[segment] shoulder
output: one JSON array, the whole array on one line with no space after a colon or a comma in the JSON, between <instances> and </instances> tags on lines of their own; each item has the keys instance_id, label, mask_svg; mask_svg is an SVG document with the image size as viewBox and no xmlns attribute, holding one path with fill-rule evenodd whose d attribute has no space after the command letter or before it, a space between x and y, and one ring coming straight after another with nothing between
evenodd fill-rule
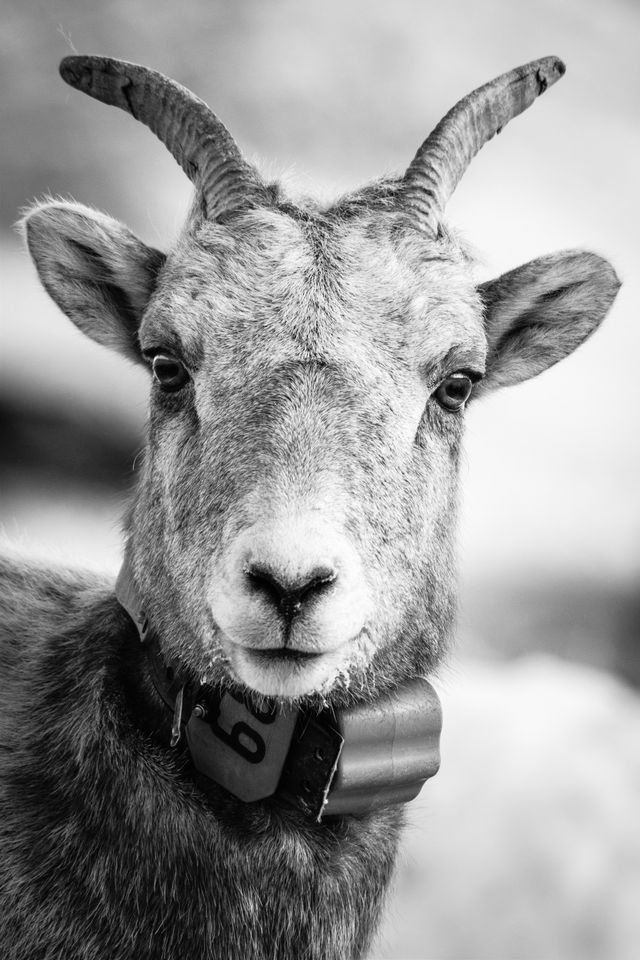
<instances>
[{"instance_id":1,"label":"shoulder","mask_svg":"<svg viewBox=\"0 0 640 960\"><path fill-rule=\"evenodd\" d=\"M7 551L0 553L0 660L4 674L16 665L16 658L22 659L25 654L33 653L48 638L67 631L72 624L79 626L91 620L92 615L113 595L113 580L107 576L45 563Z\"/></svg>"},{"instance_id":2,"label":"shoulder","mask_svg":"<svg viewBox=\"0 0 640 960\"><path fill-rule=\"evenodd\" d=\"M113 589L113 580L106 575L50 564L14 553L6 551L0 553L0 611L6 624L8 618L17 622L26 616L32 617L41 614L54 617L59 611L66 611L99 592Z\"/></svg>"}]
</instances>

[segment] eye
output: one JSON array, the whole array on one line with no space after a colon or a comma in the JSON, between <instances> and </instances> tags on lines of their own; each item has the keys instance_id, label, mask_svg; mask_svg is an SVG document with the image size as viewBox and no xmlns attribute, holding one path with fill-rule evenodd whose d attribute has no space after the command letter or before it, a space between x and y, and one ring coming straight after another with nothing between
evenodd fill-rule
<instances>
[{"instance_id":1,"label":"eye","mask_svg":"<svg viewBox=\"0 0 640 960\"><path fill-rule=\"evenodd\" d=\"M169 392L174 392L180 390L186 383L189 378L186 368L181 361L175 358L160 354L157 354L152 361L152 371L155 379L163 390Z\"/></svg>"},{"instance_id":2,"label":"eye","mask_svg":"<svg viewBox=\"0 0 640 960\"><path fill-rule=\"evenodd\" d=\"M473 381L470 376L463 372L455 372L443 380L437 388L433 395L439 404L447 410L456 411L462 408L462 407L470 395L473 387Z\"/></svg>"}]
</instances>

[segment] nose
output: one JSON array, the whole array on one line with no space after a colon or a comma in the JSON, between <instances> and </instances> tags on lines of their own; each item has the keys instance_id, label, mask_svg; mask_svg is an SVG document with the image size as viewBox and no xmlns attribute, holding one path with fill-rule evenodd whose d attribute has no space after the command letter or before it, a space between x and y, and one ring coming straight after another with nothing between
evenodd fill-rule
<instances>
[{"instance_id":1,"label":"nose","mask_svg":"<svg viewBox=\"0 0 640 960\"><path fill-rule=\"evenodd\" d=\"M335 567L327 565L316 565L298 573L293 579L274 565L254 560L246 564L245 575L252 589L256 591L273 605L288 623L300 612L303 606L309 605L322 594L328 592L336 581L338 576Z\"/></svg>"},{"instance_id":2,"label":"nose","mask_svg":"<svg viewBox=\"0 0 640 960\"><path fill-rule=\"evenodd\" d=\"M333 651L359 634L373 606L358 550L344 530L314 514L290 511L252 524L231 539L212 566L208 600L214 624L219 630L223 647L236 657L236 648L270 650L287 646L302 652L322 653Z\"/></svg>"}]
</instances>

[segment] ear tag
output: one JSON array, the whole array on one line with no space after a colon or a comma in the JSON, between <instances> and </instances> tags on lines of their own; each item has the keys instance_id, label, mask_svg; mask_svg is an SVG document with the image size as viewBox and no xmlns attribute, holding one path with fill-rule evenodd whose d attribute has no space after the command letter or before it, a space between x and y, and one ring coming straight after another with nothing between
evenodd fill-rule
<instances>
[{"instance_id":1,"label":"ear tag","mask_svg":"<svg viewBox=\"0 0 640 960\"><path fill-rule=\"evenodd\" d=\"M275 705L269 710L259 711L249 706L226 691L220 700L209 707L205 718L203 708L197 704L192 712L186 730L187 741L194 765L198 771L216 782L240 799L247 802L263 799L275 793L290 746L298 714L297 710L278 709Z\"/></svg>"}]
</instances>

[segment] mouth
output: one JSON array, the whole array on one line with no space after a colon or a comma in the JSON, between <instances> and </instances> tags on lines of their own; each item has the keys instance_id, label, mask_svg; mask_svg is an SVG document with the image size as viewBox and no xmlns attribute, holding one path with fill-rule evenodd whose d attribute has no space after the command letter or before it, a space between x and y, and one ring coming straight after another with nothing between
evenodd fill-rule
<instances>
[{"instance_id":1,"label":"mouth","mask_svg":"<svg viewBox=\"0 0 640 960\"><path fill-rule=\"evenodd\" d=\"M245 653L258 663L262 662L269 665L280 663L300 663L311 662L320 658L323 654L319 652L309 652L288 648L273 648L267 649L249 648L245 648Z\"/></svg>"},{"instance_id":2,"label":"mouth","mask_svg":"<svg viewBox=\"0 0 640 960\"><path fill-rule=\"evenodd\" d=\"M346 650L344 646L332 651L318 652L310 652L286 647L270 648L260 648L248 647L232 644L230 652L232 668L237 677L250 688L264 695L288 698L294 698L320 691L335 677L340 665L345 659Z\"/></svg>"}]
</instances>

